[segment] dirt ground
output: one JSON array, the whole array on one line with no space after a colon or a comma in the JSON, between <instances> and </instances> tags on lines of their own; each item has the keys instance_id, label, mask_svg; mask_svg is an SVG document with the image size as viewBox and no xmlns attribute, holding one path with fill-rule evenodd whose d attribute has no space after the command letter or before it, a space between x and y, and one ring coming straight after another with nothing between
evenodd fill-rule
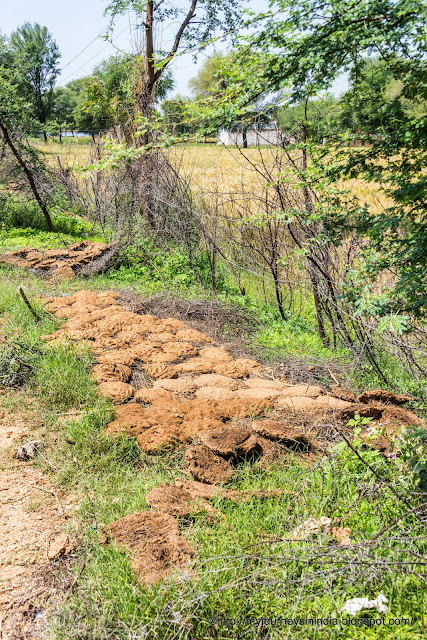
<instances>
[{"instance_id":1,"label":"dirt ground","mask_svg":"<svg viewBox=\"0 0 427 640\"><path fill-rule=\"evenodd\" d=\"M14 455L19 445L34 439L38 425L28 423L1 406L6 397L4 392L0 397L0 616L0 640L24 640L39 636L43 628L47 613L53 610L63 598L72 581L71 567L73 562L72 550L75 545L66 532L70 525L74 508L73 496L62 496L51 480L32 464L31 460L25 461L16 459Z\"/></svg>"}]
</instances>

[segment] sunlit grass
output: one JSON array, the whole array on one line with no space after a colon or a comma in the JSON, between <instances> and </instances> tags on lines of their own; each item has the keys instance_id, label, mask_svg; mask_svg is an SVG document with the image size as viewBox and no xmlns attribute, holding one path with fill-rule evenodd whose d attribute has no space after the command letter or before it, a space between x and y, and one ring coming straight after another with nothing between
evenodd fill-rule
<instances>
[{"instance_id":1,"label":"sunlit grass","mask_svg":"<svg viewBox=\"0 0 427 640\"><path fill-rule=\"evenodd\" d=\"M71 166L77 163L82 166L88 164L93 147L93 143L91 138L78 138L66 137L61 144L55 139L49 139L46 144L42 139L35 138L31 139L31 144L45 155L49 165L58 169L58 157L63 167Z\"/></svg>"}]
</instances>

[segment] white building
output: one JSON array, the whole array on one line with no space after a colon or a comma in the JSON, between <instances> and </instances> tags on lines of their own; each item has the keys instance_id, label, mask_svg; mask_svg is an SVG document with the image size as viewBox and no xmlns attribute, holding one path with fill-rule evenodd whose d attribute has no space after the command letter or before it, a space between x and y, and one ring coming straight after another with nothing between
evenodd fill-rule
<instances>
[{"instance_id":1,"label":"white building","mask_svg":"<svg viewBox=\"0 0 427 640\"><path fill-rule=\"evenodd\" d=\"M250 126L245 132L241 129L232 130L222 129L219 131L218 140L218 144L223 144L227 146L235 145L243 147L246 146L260 146L279 145L282 139L281 133L278 128L277 123L273 122L262 127ZM246 145L245 144L245 137L246 139Z\"/></svg>"}]
</instances>

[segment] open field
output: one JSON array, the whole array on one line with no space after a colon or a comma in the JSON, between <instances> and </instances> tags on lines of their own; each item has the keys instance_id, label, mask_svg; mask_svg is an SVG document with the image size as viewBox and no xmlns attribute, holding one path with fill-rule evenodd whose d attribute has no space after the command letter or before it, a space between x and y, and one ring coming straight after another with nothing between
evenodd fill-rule
<instances>
[{"instance_id":1,"label":"open field","mask_svg":"<svg viewBox=\"0 0 427 640\"><path fill-rule=\"evenodd\" d=\"M180 145L169 151L174 163L199 191L204 195L214 195L229 203L231 197L248 198L253 190L261 194L265 186L257 171L264 164L271 165L273 156L279 152L275 149L263 148L238 149L221 145L200 143L186 146ZM59 157L63 166L78 164L81 167L93 161L93 142L85 138L77 139L68 138L62 143L49 141L47 145L41 140L32 140L32 144L46 155L51 166L57 167ZM371 206L373 210L381 211L392 203L384 194L379 192L379 186L356 179L352 179L341 185L346 188L364 204Z\"/></svg>"}]
</instances>

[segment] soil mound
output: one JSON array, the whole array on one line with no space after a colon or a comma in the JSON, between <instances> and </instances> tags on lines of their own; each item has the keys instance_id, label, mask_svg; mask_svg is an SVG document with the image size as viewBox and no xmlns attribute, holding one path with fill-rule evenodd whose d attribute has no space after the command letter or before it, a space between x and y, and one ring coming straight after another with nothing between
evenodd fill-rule
<instances>
[{"instance_id":1,"label":"soil mound","mask_svg":"<svg viewBox=\"0 0 427 640\"><path fill-rule=\"evenodd\" d=\"M342 400L350 402L358 402L357 397L354 393L350 391L345 389L339 385L333 385L331 389L331 395Z\"/></svg>"},{"instance_id":2,"label":"soil mound","mask_svg":"<svg viewBox=\"0 0 427 640\"><path fill-rule=\"evenodd\" d=\"M321 424L329 414L344 423L355 414L380 419L395 431L408 424L423 424L417 416L398 406L411 398L380 390L368 391L357 397L336 385L329 394L319 386L306 384L292 385L271 378L271 370L264 370L258 362L245 358L234 359L229 352L203 333L174 318L161 319L153 315L131 311L118 303L118 294L110 291L102 292L83 290L72 295L46 300L48 309L64 320L63 327L44 339L49 341L84 340L91 348L97 361L92 374L98 384L98 391L118 404L127 403L116 408L116 417L105 430L106 435L125 434L138 439L139 446L148 454L192 443L195 438L198 444L187 450L186 462L195 479L212 484L229 481L234 469L228 460L253 459L263 455L263 465L290 450L306 453L316 450L316 442L295 425L295 420L303 423L305 417L313 423ZM29 260L36 265L40 252L14 252L14 261ZM70 258L68 249L43 254L45 260L64 260ZM87 248L84 242L72 249L84 257L101 249ZM266 411L274 411L279 419L254 421L251 428L248 418L265 417Z\"/></svg>"},{"instance_id":3,"label":"soil mound","mask_svg":"<svg viewBox=\"0 0 427 640\"><path fill-rule=\"evenodd\" d=\"M281 382L276 380L260 378L249 378L244 381L245 387L249 389L269 389L281 391L287 388L289 386L283 382Z\"/></svg>"},{"instance_id":4,"label":"soil mound","mask_svg":"<svg viewBox=\"0 0 427 640\"><path fill-rule=\"evenodd\" d=\"M208 500L215 498L224 498L237 503L250 500L254 498L263 500L274 497L279 497L283 494L281 490L272 490L246 491L228 490L216 485L210 485L196 481L190 481L177 478L175 481L175 486L183 489L190 499L201 498Z\"/></svg>"},{"instance_id":5,"label":"soil mound","mask_svg":"<svg viewBox=\"0 0 427 640\"><path fill-rule=\"evenodd\" d=\"M119 403L125 401L133 395L134 391L133 387L126 383L118 381L109 381L100 383L97 388L100 395L103 395Z\"/></svg>"},{"instance_id":6,"label":"soil mound","mask_svg":"<svg viewBox=\"0 0 427 640\"><path fill-rule=\"evenodd\" d=\"M394 431L400 431L402 427L413 425L425 427L425 422L414 413L404 408L391 405L388 405L382 410L381 423L388 427L388 425L394 427Z\"/></svg>"},{"instance_id":7,"label":"soil mound","mask_svg":"<svg viewBox=\"0 0 427 640\"><path fill-rule=\"evenodd\" d=\"M205 374L203 375L197 376L192 379L193 384L198 388L205 387L226 389L232 391L234 391L239 388L239 382L235 379L217 374Z\"/></svg>"},{"instance_id":8,"label":"soil mound","mask_svg":"<svg viewBox=\"0 0 427 640\"><path fill-rule=\"evenodd\" d=\"M146 496L147 503L155 510L178 517L190 515L203 511L217 515L219 512L213 506L209 504L205 498L193 492L193 496L189 494L184 487L167 484L162 484L151 490Z\"/></svg>"},{"instance_id":9,"label":"soil mound","mask_svg":"<svg viewBox=\"0 0 427 640\"><path fill-rule=\"evenodd\" d=\"M158 380L154 381L153 386L154 390L161 389L170 391L179 394L192 394L195 390L194 379L181 377L177 379L172 379Z\"/></svg>"},{"instance_id":10,"label":"soil mound","mask_svg":"<svg viewBox=\"0 0 427 640\"><path fill-rule=\"evenodd\" d=\"M375 390L369 390L364 392L357 397L357 401L362 403L379 402L384 404L401 405L414 399L409 395L402 394L398 394L385 390L377 389Z\"/></svg>"},{"instance_id":11,"label":"soil mound","mask_svg":"<svg viewBox=\"0 0 427 640\"><path fill-rule=\"evenodd\" d=\"M132 402L115 408L116 419L107 426L104 431L105 435L116 435L121 434L130 436L130 437L138 435L143 429L147 428L146 414L144 408L141 404Z\"/></svg>"},{"instance_id":12,"label":"soil mound","mask_svg":"<svg viewBox=\"0 0 427 640\"><path fill-rule=\"evenodd\" d=\"M261 365L258 363L249 359L241 358L228 362L219 364L214 367L214 372L227 377L234 378L243 378L261 369Z\"/></svg>"},{"instance_id":13,"label":"soil mound","mask_svg":"<svg viewBox=\"0 0 427 640\"><path fill-rule=\"evenodd\" d=\"M284 388L281 393L283 397L299 397L316 398L321 395L325 393L321 387L313 385L291 385Z\"/></svg>"},{"instance_id":14,"label":"soil mound","mask_svg":"<svg viewBox=\"0 0 427 640\"><path fill-rule=\"evenodd\" d=\"M211 399L217 401L223 401L230 400L235 398L235 392L222 388L204 386L198 389L195 393L196 397L204 399Z\"/></svg>"},{"instance_id":15,"label":"soil mound","mask_svg":"<svg viewBox=\"0 0 427 640\"><path fill-rule=\"evenodd\" d=\"M252 425L254 432L267 439L280 442L281 444L289 449L300 451L309 451L314 449L315 447L314 441L301 432L278 421L268 420L260 420L254 422Z\"/></svg>"},{"instance_id":16,"label":"soil mound","mask_svg":"<svg viewBox=\"0 0 427 640\"><path fill-rule=\"evenodd\" d=\"M250 398L256 400L273 400L281 395L281 391L276 389L268 388L257 388L241 389L235 393L237 398Z\"/></svg>"},{"instance_id":17,"label":"soil mound","mask_svg":"<svg viewBox=\"0 0 427 640\"><path fill-rule=\"evenodd\" d=\"M127 382L131 376L132 371L129 367L122 364L106 363L104 364L100 364L94 367L92 371L94 379L99 383L103 382L118 381L123 382Z\"/></svg>"},{"instance_id":18,"label":"soil mound","mask_svg":"<svg viewBox=\"0 0 427 640\"><path fill-rule=\"evenodd\" d=\"M247 428L225 426L206 432L202 432L199 436L200 441L212 451L216 454L227 457L238 456L244 452L249 454L247 443L251 437L251 433ZM252 448L255 449L257 440L252 438Z\"/></svg>"},{"instance_id":19,"label":"soil mound","mask_svg":"<svg viewBox=\"0 0 427 640\"><path fill-rule=\"evenodd\" d=\"M254 498L264 500L273 497L279 497L283 494L280 490L266 491L246 491L228 490L216 485L210 485L195 481L189 481L176 478L174 485L162 484L150 491L146 496L147 503L155 510L178 517L183 517L203 511L215 515L221 515L219 511L211 505L208 501L215 498L226 499L236 503L248 501Z\"/></svg>"}]
</instances>

